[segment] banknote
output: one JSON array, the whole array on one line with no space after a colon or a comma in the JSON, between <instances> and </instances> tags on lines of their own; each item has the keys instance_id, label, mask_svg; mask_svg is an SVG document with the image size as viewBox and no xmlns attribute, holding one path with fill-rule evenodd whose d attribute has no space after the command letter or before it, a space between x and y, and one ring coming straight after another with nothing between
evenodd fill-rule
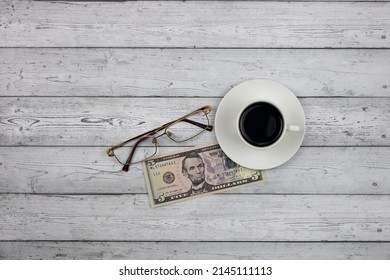
<instances>
[{"instance_id":1,"label":"banknote","mask_svg":"<svg viewBox=\"0 0 390 280\"><path fill-rule=\"evenodd\" d=\"M205 195L229 190L253 183L262 183L266 181L265 172L260 170L253 170L242 167L225 155L217 143L213 143L205 146L193 147L170 153L161 155L145 161L142 164L150 201L152 207L156 207Z\"/></svg>"}]
</instances>

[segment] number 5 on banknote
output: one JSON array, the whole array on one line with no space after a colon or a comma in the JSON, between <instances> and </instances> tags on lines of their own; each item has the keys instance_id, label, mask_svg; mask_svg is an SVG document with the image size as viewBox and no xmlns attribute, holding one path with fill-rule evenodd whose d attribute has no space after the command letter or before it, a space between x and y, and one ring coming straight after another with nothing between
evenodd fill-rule
<instances>
[{"instance_id":1,"label":"number 5 on banknote","mask_svg":"<svg viewBox=\"0 0 390 280\"><path fill-rule=\"evenodd\" d=\"M242 167L233 161L224 154L219 145L214 143L210 145L191 148L174 152L156 157L145 161L142 164L150 201L152 207L156 207L213 193L229 190L253 183L262 183L266 181L265 172L260 170L253 170Z\"/></svg>"}]
</instances>

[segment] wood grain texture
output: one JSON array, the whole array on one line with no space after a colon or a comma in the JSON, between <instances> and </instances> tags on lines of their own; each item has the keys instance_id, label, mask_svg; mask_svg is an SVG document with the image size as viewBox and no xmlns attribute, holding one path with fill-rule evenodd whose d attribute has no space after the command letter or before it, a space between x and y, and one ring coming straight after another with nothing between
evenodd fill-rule
<instances>
[{"instance_id":1,"label":"wood grain texture","mask_svg":"<svg viewBox=\"0 0 390 280\"><path fill-rule=\"evenodd\" d=\"M3 132L0 136L0 145L36 145L70 146L74 145L85 146L110 146L118 143L175 119L193 110L206 104L210 104L214 110L210 115L211 123L214 119L215 110L221 99L216 98L88 98L2 98L0 105L0 128ZM306 116L306 134L302 145L317 146L361 146L390 145L390 98L302 98L301 102ZM207 132L191 141L186 145L202 144L211 142L216 140L214 132ZM161 137L160 145L165 146L174 144L166 137Z\"/></svg>"},{"instance_id":2,"label":"wood grain texture","mask_svg":"<svg viewBox=\"0 0 390 280\"><path fill-rule=\"evenodd\" d=\"M0 25L0 46L5 47L156 47L191 47L284 48L384 48L390 46L390 2L361 2L357 3L343 2L297 2L293 3L281 2L255 2L249 1L173 2L167 1L106 3L86 2L43 2L6 0L0 2L1 21Z\"/></svg>"},{"instance_id":3,"label":"wood grain texture","mask_svg":"<svg viewBox=\"0 0 390 280\"><path fill-rule=\"evenodd\" d=\"M366 259L385 260L390 259L390 244L377 242L364 243L360 242L346 243L339 242L335 243L312 243L280 242L276 243L270 242L0 242L0 259L47 259L64 260L73 259L77 260L84 259L92 260L107 259L168 259L178 260L182 259L189 260L210 260L214 259L221 260L243 259L247 260L256 259L262 259L277 260L281 259L292 260L298 259L309 260L347 260Z\"/></svg>"},{"instance_id":4,"label":"wood grain texture","mask_svg":"<svg viewBox=\"0 0 390 280\"><path fill-rule=\"evenodd\" d=\"M0 193L93 194L146 194L145 180L140 164L133 165L128 173L120 171L121 167L115 160L106 156L104 147L0 147ZM390 194L390 147L361 147L357 148L347 147L302 147L290 161L280 167L266 171L268 182L261 185L244 187L228 193L230 194L249 193L284 194ZM181 147L162 147L160 152L170 152Z\"/></svg>"},{"instance_id":5,"label":"wood grain texture","mask_svg":"<svg viewBox=\"0 0 390 280\"><path fill-rule=\"evenodd\" d=\"M338 0L296 0L292 1L288 0L272 0L275 2L387 2L390 0ZM93 1L102 2L117 2L134 1L138 1L136 0L73 0L71 1L67 0L34 0L32 1L51 2L95 2ZM255 1L259 2L263 1L266 2L270 0L238 0L241 1ZM237 1L235 0L212 0L215 1L227 1L225 2L232 1ZM208 0L186 0L189 1L210 1ZM183 0L167 0L170 1L175 1L179 2ZM145 0L148 1L160 1L158 0Z\"/></svg>"},{"instance_id":6,"label":"wood grain texture","mask_svg":"<svg viewBox=\"0 0 390 280\"><path fill-rule=\"evenodd\" d=\"M386 1L345 2L341 0L299 2L269 1L131 1L127 2L49 1L44 2L5 0L0 5L0 259L390 259L390 78L390 3ZM269 183L205 197L156 209L150 209L140 165L133 167L130 173L123 173L113 159L106 157L105 150L108 146L160 125L205 104L213 105L212 121L219 102L229 89L240 82L255 78L264 78L281 82L298 95L306 113L307 131L303 146L289 162L267 172ZM209 133L186 145L204 144L215 140L215 133ZM171 142L161 138L161 152L176 150Z\"/></svg>"},{"instance_id":7,"label":"wood grain texture","mask_svg":"<svg viewBox=\"0 0 390 280\"><path fill-rule=\"evenodd\" d=\"M387 208L390 204L390 196L376 195L237 195L216 194L156 209L150 208L146 193L145 195L91 195L79 196L15 195L0 195L0 217L2 224L0 231L0 239L17 241L28 240L43 240L122 241L390 241L390 212Z\"/></svg>"},{"instance_id":8,"label":"wood grain texture","mask_svg":"<svg viewBox=\"0 0 390 280\"><path fill-rule=\"evenodd\" d=\"M291 89L297 96L308 97L314 96L379 97L390 97L390 50L358 50L312 49L308 50L296 49L149 49L109 49L96 48L92 49L22 48L10 48L0 50L0 96L134 96L161 96L168 97L183 96L222 97L233 86L247 80L260 78L276 80Z\"/></svg>"}]
</instances>

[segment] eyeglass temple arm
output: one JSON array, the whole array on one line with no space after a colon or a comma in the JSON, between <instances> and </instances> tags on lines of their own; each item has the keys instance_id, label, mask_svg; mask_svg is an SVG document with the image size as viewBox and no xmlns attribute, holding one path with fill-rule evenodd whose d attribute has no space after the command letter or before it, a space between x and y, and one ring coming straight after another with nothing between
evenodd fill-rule
<instances>
[{"instance_id":1,"label":"eyeglass temple arm","mask_svg":"<svg viewBox=\"0 0 390 280\"><path fill-rule=\"evenodd\" d=\"M134 155L136 149L141 142L148 138L149 137L143 137L141 138L135 142L135 143L128 158L127 158L126 162L123 166L122 171L128 172L131 161Z\"/></svg>"},{"instance_id":2,"label":"eyeglass temple arm","mask_svg":"<svg viewBox=\"0 0 390 280\"><path fill-rule=\"evenodd\" d=\"M181 120L184 121L199 127L208 131L212 131L213 130L213 126L211 125L206 125L192 120L186 119Z\"/></svg>"}]
</instances>

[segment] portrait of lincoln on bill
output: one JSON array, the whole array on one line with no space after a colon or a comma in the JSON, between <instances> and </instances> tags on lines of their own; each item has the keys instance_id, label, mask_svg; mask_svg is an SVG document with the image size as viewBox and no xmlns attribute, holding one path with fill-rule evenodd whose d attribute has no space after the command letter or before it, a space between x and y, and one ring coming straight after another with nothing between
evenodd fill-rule
<instances>
[{"instance_id":1,"label":"portrait of lincoln on bill","mask_svg":"<svg viewBox=\"0 0 390 280\"><path fill-rule=\"evenodd\" d=\"M188 192L189 195L194 195L208 192L212 190L213 185L209 184L205 179L205 164L202 158L199 154L195 152L190 152L192 153L187 154L182 161L182 172L184 176L188 178L191 182L191 186Z\"/></svg>"}]
</instances>

